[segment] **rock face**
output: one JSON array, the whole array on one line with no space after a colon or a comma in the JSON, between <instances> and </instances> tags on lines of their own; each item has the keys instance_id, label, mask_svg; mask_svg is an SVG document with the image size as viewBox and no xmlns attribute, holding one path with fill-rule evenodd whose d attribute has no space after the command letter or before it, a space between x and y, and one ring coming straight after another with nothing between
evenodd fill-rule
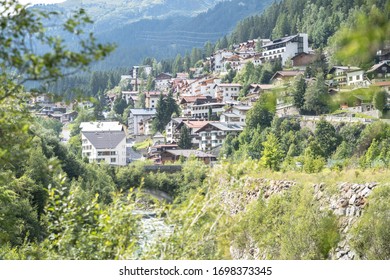
<instances>
[{"instance_id":1,"label":"rock face","mask_svg":"<svg viewBox=\"0 0 390 280\"><path fill-rule=\"evenodd\" d=\"M222 193L222 199L224 203L228 208L230 214L234 215L245 210L246 205L253 201L258 199L261 195L265 199L266 199L275 194L279 194L295 185L296 183L292 181L274 180L270 180L263 178L248 178L243 182L230 182L233 184L242 183L242 188L246 191L236 190ZM247 190L249 186L257 186L251 190Z\"/></svg>"},{"instance_id":2,"label":"rock face","mask_svg":"<svg viewBox=\"0 0 390 280\"><path fill-rule=\"evenodd\" d=\"M319 203L322 210L331 210L335 215L339 217L340 225L340 232L341 240L330 257L331 259L340 260L354 260L356 255L351 249L349 242L350 238L348 234L353 225L361 215L367 205L367 199L373 190L377 185L377 183L368 183L360 184L343 182L337 185L337 189L332 192L327 191L327 186L323 183L313 185L314 193L314 197ZM232 216L246 210L245 207L251 202L261 197L266 200L276 194L280 194L285 191L298 184L294 181L276 180L271 180L263 178L247 178L243 180L231 179L235 181L229 183L233 186L239 186L231 190L221 194L225 206ZM258 258L261 254L255 246L255 244L248 244L244 252L231 248L232 257L235 259L250 258L248 259Z\"/></svg>"},{"instance_id":3,"label":"rock face","mask_svg":"<svg viewBox=\"0 0 390 280\"><path fill-rule=\"evenodd\" d=\"M367 199L371 192L377 185L377 183L367 183L363 184L349 183L340 183L338 186L338 191L334 194L330 196L325 193L323 188L321 188L320 184L314 186L315 197L320 203L323 209L331 209L340 219L340 228L341 240L331 257L332 259L349 260L355 259L356 254L351 249L349 242L350 238L348 234L349 231L353 225L361 215L367 204Z\"/></svg>"}]
</instances>

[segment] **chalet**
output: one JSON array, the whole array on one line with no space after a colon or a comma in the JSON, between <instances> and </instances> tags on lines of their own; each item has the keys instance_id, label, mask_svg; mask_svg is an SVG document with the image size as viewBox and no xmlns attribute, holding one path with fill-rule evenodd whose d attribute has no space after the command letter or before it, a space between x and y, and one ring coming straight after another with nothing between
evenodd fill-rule
<instances>
[{"instance_id":1,"label":"chalet","mask_svg":"<svg viewBox=\"0 0 390 280\"><path fill-rule=\"evenodd\" d=\"M171 150L166 150L161 153L161 161L164 165L167 162L174 162L178 161L182 158L187 159L193 157L204 162L206 164L211 164L211 163L216 161L217 160L215 156L211 154L206 153L202 151L194 150L189 150L173 149Z\"/></svg>"},{"instance_id":2,"label":"chalet","mask_svg":"<svg viewBox=\"0 0 390 280\"><path fill-rule=\"evenodd\" d=\"M259 95L264 92L270 91L275 88L275 85L271 84L251 84L249 88L249 93L247 94L255 94Z\"/></svg>"},{"instance_id":3,"label":"chalet","mask_svg":"<svg viewBox=\"0 0 390 280\"><path fill-rule=\"evenodd\" d=\"M329 70L329 74L333 77L332 78L330 85L337 86L342 86L353 85L358 83L362 83L364 80L364 71L361 69L357 67L345 66L334 66Z\"/></svg>"},{"instance_id":4,"label":"chalet","mask_svg":"<svg viewBox=\"0 0 390 280\"><path fill-rule=\"evenodd\" d=\"M152 117L156 114L156 110L153 108L149 109L131 109L129 114L128 123L128 131L130 135L139 135L139 122L144 119L146 119Z\"/></svg>"},{"instance_id":5,"label":"chalet","mask_svg":"<svg viewBox=\"0 0 390 280\"><path fill-rule=\"evenodd\" d=\"M272 61L279 59L281 60L283 66L287 61L287 60L299 54L304 52L309 53L308 40L308 35L303 33L302 33L291 36L289 36L274 40L270 43L263 46L263 53L262 51L263 62Z\"/></svg>"},{"instance_id":6,"label":"chalet","mask_svg":"<svg viewBox=\"0 0 390 280\"><path fill-rule=\"evenodd\" d=\"M91 162L105 162L111 165L119 165L121 166L126 165L126 137L123 126L117 122L84 122L80 124L82 143L82 156L86 158Z\"/></svg>"},{"instance_id":7,"label":"chalet","mask_svg":"<svg viewBox=\"0 0 390 280\"><path fill-rule=\"evenodd\" d=\"M199 145L199 149L204 150L202 151L210 150L214 148L223 144L228 134L234 133L236 135L240 133L243 129L243 127L237 124L230 123L216 122L209 122L195 132L197 134L199 134L200 138Z\"/></svg>"},{"instance_id":8,"label":"chalet","mask_svg":"<svg viewBox=\"0 0 390 280\"><path fill-rule=\"evenodd\" d=\"M160 73L155 79L155 86L156 90L163 91L167 90L170 88L171 84L172 75L165 73Z\"/></svg>"},{"instance_id":9,"label":"chalet","mask_svg":"<svg viewBox=\"0 0 390 280\"><path fill-rule=\"evenodd\" d=\"M224 103L234 100L237 100L241 87L241 85L239 84L234 84L230 83L228 84L216 84L214 88L215 88L215 90L216 98Z\"/></svg>"},{"instance_id":10,"label":"chalet","mask_svg":"<svg viewBox=\"0 0 390 280\"><path fill-rule=\"evenodd\" d=\"M242 124L240 125L244 125L246 120L246 116L249 111L252 107L252 106L240 104L239 105L235 105L227 109L225 112L226 113L235 114L233 115L239 116L240 120L238 121Z\"/></svg>"},{"instance_id":11,"label":"chalet","mask_svg":"<svg viewBox=\"0 0 390 280\"><path fill-rule=\"evenodd\" d=\"M202 121L196 120L198 121L188 120L184 120L176 126L176 136L177 134L180 138L180 131L183 126L186 126L190 132L192 145L194 146L198 146L199 144L199 135L195 132L199 129L208 123L208 121ZM174 139L175 142L178 142L179 139Z\"/></svg>"},{"instance_id":12,"label":"chalet","mask_svg":"<svg viewBox=\"0 0 390 280\"><path fill-rule=\"evenodd\" d=\"M244 58L237 55L233 55L231 56L223 59L224 69L228 69L228 65L230 66L232 70L239 71L241 67L241 60ZM247 58L247 56L244 57Z\"/></svg>"},{"instance_id":13,"label":"chalet","mask_svg":"<svg viewBox=\"0 0 390 280\"><path fill-rule=\"evenodd\" d=\"M191 106L190 111L191 109L191 116L192 118L203 119L207 119L209 116L210 109L213 115L217 115L223 112L223 107L227 104L223 103L206 103L204 104Z\"/></svg>"},{"instance_id":14,"label":"chalet","mask_svg":"<svg viewBox=\"0 0 390 280\"><path fill-rule=\"evenodd\" d=\"M304 75L304 71L296 70L285 70L283 71L278 71L272 76L271 80L272 84L283 84L287 82L289 82L296 77L300 75Z\"/></svg>"},{"instance_id":15,"label":"chalet","mask_svg":"<svg viewBox=\"0 0 390 280\"><path fill-rule=\"evenodd\" d=\"M156 164L162 164L162 162L161 153L162 153L168 150L172 150L179 149L178 145L176 144L157 144L148 148L148 153L147 157L148 159L153 161L155 165ZM171 159L172 158L165 160L164 161L164 162Z\"/></svg>"},{"instance_id":16,"label":"chalet","mask_svg":"<svg viewBox=\"0 0 390 280\"><path fill-rule=\"evenodd\" d=\"M385 79L390 77L390 65L389 61L383 61L379 63L372 66L366 73L367 77L370 79L374 79L378 80Z\"/></svg>"},{"instance_id":17,"label":"chalet","mask_svg":"<svg viewBox=\"0 0 390 280\"><path fill-rule=\"evenodd\" d=\"M318 58L317 57L314 53L309 53L303 52L296 55L291 58L292 65L294 69L302 70L303 71Z\"/></svg>"}]
</instances>

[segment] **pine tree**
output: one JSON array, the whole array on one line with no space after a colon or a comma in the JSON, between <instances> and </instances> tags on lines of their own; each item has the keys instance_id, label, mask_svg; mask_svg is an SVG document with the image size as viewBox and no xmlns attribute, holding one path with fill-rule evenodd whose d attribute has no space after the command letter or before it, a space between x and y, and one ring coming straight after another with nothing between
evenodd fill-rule
<instances>
[{"instance_id":1,"label":"pine tree","mask_svg":"<svg viewBox=\"0 0 390 280\"><path fill-rule=\"evenodd\" d=\"M192 146L191 136L190 131L185 124L184 124L180 130L180 139L178 143L178 146L182 149L190 149Z\"/></svg>"},{"instance_id":2,"label":"pine tree","mask_svg":"<svg viewBox=\"0 0 390 280\"><path fill-rule=\"evenodd\" d=\"M283 152L278 139L273 133L269 133L267 136L267 140L266 141L262 143L263 149L264 147L260 161L262 165L273 170L279 170L283 157Z\"/></svg>"},{"instance_id":3,"label":"pine tree","mask_svg":"<svg viewBox=\"0 0 390 280\"><path fill-rule=\"evenodd\" d=\"M324 101L327 93L327 89L326 87L324 78L322 73L320 73L316 76L317 80L309 85L306 90L304 100L305 98L303 109L309 112L315 113L317 115L324 113L328 111L325 101Z\"/></svg>"},{"instance_id":4,"label":"pine tree","mask_svg":"<svg viewBox=\"0 0 390 280\"><path fill-rule=\"evenodd\" d=\"M164 131L166 125L165 121L166 123L167 116L166 118L167 110L167 106L166 101L163 96L164 95L160 94L158 102L157 102L155 119L153 121L153 129L160 132Z\"/></svg>"},{"instance_id":5,"label":"pine tree","mask_svg":"<svg viewBox=\"0 0 390 280\"><path fill-rule=\"evenodd\" d=\"M301 110L305 102L304 96L305 96L306 87L306 83L304 78L301 74L295 81L294 83L293 90L293 103L295 107L299 110Z\"/></svg>"}]
</instances>

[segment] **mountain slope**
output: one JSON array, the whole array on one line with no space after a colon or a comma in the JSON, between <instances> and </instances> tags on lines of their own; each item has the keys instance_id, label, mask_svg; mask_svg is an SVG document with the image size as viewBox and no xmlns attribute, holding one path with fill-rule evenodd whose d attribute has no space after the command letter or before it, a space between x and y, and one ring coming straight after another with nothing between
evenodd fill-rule
<instances>
[{"instance_id":1,"label":"mountain slope","mask_svg":"<svg viewBox=\"0 0 390 280\"><path fill-rule=\"evenodd\" d=\"M104 42L112 42L117 44L118 48L109 58L95 66L95 69L104 69L120 67L127 67L141 62L143 58L150 56L159 59L173 57L195 47L203 47L207 41L215 42L219 38L229 33L239 20L262 11L273 0L234 0L230 1L222 0L146 0L108 1L100 0L96 1L88 0L81 1L69 0L61 4L44 6L41 8L49 10L59 10L66 14L78 7L84 8L94 21L93 31L98 39ZM51 30L60 36L60 30ZM64 38L69 42L72 38Z\"/></svg>"}]
</instances>

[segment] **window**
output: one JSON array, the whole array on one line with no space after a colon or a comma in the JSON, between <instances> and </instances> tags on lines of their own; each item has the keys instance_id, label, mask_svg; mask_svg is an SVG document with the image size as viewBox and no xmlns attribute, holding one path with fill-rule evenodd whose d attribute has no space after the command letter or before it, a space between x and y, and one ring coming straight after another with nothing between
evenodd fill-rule
<instances>
[{"instance_id":1,"label":"window","mask_svg":"<svg viewBox=\"0 0 390 280\"><path fill-rule=\"evenodd\" d=\"M115 163L116 162L116 158L111 158L111 163Z\"/></svg>"},{"instance_id":2,"label":"window","mask_svg":"<svg viewBox=\"0 0 390 280\"><path fill-rule=\"evenodd\" d=\"M350 76L349 79L350 83L352 80L352 76Z\"/></svg>"},{"instance_id":3,"label":"window","mask_svg":"<svg viewBox=\"0 0 390 280\"><path fill-rule=\"evenodd\" d=\"M356 80L360 80L360 75L356 75Z\"/></svg>"}]
</instances>

